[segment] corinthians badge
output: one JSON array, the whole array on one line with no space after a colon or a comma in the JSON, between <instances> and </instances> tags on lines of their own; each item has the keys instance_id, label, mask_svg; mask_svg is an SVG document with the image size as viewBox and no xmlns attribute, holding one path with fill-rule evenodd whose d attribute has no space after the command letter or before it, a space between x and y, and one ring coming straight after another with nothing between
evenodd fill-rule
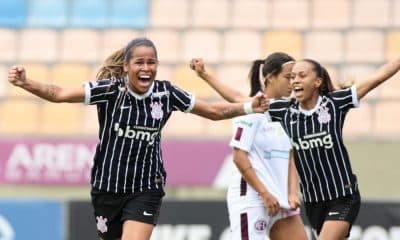
<instances>
[{"instance_id":1,"label":"corinthians badge","mask_svg":"<svg viewBox=\"0 0 400 240\"><path fill-rule=\"evenodd\" d=\"M150 104L151 109L152 107L151 114L152 118L155 119L159 120L160 119L163 117L163 113L162 108L163 104L158 102L154 102Z\"/></svg>"},{"instance_id":2,"label":"corinthians badge","mask_svg":"<svg viewBox=\"0 0 400 240\"><path fill-rule=\"evenodd\" d=\"M320 107L317 111L318 116L318 120L321 124L328 123L331 119L331 115L329 114L329 110L328 108L324 106L325 107Z\"/></svg>"}]
</instances>

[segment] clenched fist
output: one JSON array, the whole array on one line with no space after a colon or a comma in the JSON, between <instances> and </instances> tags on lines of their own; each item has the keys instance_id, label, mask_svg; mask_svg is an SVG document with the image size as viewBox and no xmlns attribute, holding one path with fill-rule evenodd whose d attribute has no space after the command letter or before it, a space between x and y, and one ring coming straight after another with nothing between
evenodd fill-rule
<instances>
[{"instance_id":1,"label":"clenched fist","mask_svg":"<svg viewBox=\"0 0 400 240\"><path fill-rule=\"evenodd\" d=\"M11 67L8 73L8 81L12 84L16 86L23 86L26 82L26 73L24 67L20 66L14 66L12 67Z\"/></svg>"}]
</instances>

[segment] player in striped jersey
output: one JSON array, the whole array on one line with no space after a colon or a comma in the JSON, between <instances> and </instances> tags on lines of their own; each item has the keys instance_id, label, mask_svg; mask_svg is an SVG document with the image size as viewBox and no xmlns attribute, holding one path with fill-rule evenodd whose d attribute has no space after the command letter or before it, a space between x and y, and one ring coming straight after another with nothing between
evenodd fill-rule
<instances>
[{"instance_id":1,"label":"player in striped jersey","mask_svg":"<svg viewBox=\"0 0 400 240\"><path fill-rule=\"evenodd\" d=\"M270 104L270 109L267 113L276 121L280 121L283 127L291 139L295 154L296 167L300 177L301 189L309 222L320 240L333 239L345 239L348 235L352 225L358 215L360 204L360 196L356 176L352 171L348 154L343 142L342 129L346 114L352 108L358 106L360 100L371 90L390 78L400 70L400 57L384 65L375 73L366 79L350 87L341 89L335 90L328 73L319 63L313 60L307 59L296 62L293 68L293 76L291 80L293 91L293 98L273 100ZM237 99L244 100L232 94L234 91L211 76L204 75L207 81L225 98L230 101Z\"/></svg>"},{"instance_id":2,"label":"player in striped jersey","mask_svg":"<svg viewBox=\"0 0 400 240\"><path fill-rule=\"evenodd\" d=\"M92 188L91 192L99 237L106 240L113 239L128 239L145 240L149 239L157 220L165 185L166 175L163 165L160 142L161 138L161 131L166 122L174 111L188 112L214 120L231 118L249 113L266 111L268 102L262 94L254 97L252 101L244 104L220 103L210 104L194 97L195 96L173 85L168 81L155 80L158 63L157 52L153 42L145 38L139 38L133 40L123 49L115 53L107 59L98 76L98 80L85 83L83 87L71 89L35 81L26 77L25 69L21 66L15 66L10 69L8 79L11 83L24 89L46 100L53 102L66 102L92 104L97 106L99 126L99 141L94 158L91 180Z\"/></svg>"},{"instance_id":3,"label":"player in striped jersey","mask_svg":"<svg viewBox=\"0 0 400 240\"><path fill-rule=\"evenodd\" d=\"M291 239L306 240L307 238L299 212L298 181L290 140L279 123L273 122L264 114L252 114L235 118L233 122L233 136L229 145L233 147L233 159L239 171L233 172L235 176L228 189L227 200L231 233L232 239L238 240L242 239L263 240L268 236L272 240L278 240ZM284 53L277 52L270 55L264 60L258 60L254 61L249 74L251 88L250 96L254 96L259 91L265 92L268 96L277 98L290 95L291 91L290 82L291 72L295 59ZM200 75L205 73L203 62L199 59L194 59L191 66Z\"/></svg>"}]
</instances>

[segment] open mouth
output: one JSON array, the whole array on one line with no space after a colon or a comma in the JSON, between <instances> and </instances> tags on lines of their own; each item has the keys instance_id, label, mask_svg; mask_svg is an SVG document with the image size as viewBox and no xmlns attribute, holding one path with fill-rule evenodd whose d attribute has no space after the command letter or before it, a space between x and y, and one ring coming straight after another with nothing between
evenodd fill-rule
<instances>
[{"instance_id":1,"label":"open mouth","mask_svg":"<svg viewBox=\"0 0 400 240\"><path fill-rule=\"evenodd\" d=\"M294 88L293 86L293 91L295 96L298 96L302 94L304 90L303 87L299 86L295 86Z\"/></svg>"},{"instance_id":2,"label":"open mouth","mask_svg":"<svg viewBox=\"0 0 400 240\"><path fill-rule=\"evenodd\" d=\"M151 78L150 79L150 75L140 75L138 78L139 81L145 83L146 83L150 82Z\"/></svg>"}]
</instances>

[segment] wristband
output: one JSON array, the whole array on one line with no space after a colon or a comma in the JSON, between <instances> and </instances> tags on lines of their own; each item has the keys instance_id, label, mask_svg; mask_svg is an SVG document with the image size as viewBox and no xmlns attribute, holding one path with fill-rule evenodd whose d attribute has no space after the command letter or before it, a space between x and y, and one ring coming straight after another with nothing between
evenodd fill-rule
<instances>
[{"instance_id":1,"label":"wristband","mask_svg":"<svg viewBox=\"0 0 400 240\"><path fill-rule=\"evenodd\" d=\"M250 114L254 113L253 110L252 106L252 102L247 102L243 104L243 106L245 114Z\"/></svg>"}]
</instances>

